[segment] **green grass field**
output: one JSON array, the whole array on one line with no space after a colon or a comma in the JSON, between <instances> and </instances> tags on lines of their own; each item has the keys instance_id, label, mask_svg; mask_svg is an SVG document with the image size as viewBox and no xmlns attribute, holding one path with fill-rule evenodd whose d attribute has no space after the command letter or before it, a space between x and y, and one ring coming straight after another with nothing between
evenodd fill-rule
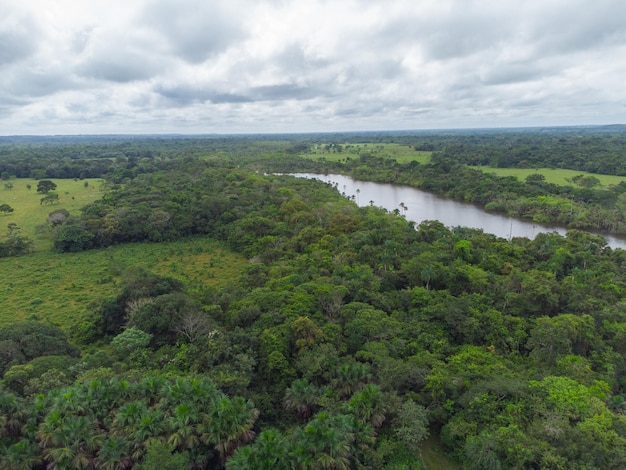
<instances>
[{"instance_id":1,"label":"green grass field","mask_svg":"<svg viewBox=\"0 0 626 470\"><path fill-rule=\"evenodd\" d=\"M420 163L427 163L430 159L432 152L417 151L409 146L397 144L383 144L361 143L359 144L341 144L341 152L339 152L337 146L329 146L325 144L318 144L311 149L311 153L300 155L303 157L317 160L324 159L331 161L345 162L349 157L350 159L357 158L362 154L370 154L381 157L394 159L401 163L416 161Z\"/></svg>"},{"instance_id":2,"label":"green grass field","mask_svg":"<svg viewBox=\"0 0 626 470\"><path fill-rule=\"evenodd\" d=\"M593 176L600 180L601 185L605 187L618 184L623 181L626 181L626 177L596 174L576 170L543 168L535 169L509 168L495 168L483 166L472 166L471 168L477 169L487 173L493 173L499 176L513 176L523 182L529 174L542 174L545 178L546 182L561 185L572 185L568 180L579 175L588 176Z\"/></svg>"},{"instance_id":3,"label":"green grass field","mask_svg":"<svg viewBox=\"0 0 626 470\"><path fill-rule=\"evenodd\" d=\"M247 263L246 259L231 252L217 241L206 238L196 238L170 243L136 243L78 253L59 254L50 252L39 252L28 255L0 259L0 326L28 318L51 322L71 333L72 328L86 318L89 304L93 301L119 292L120 273L127 267L142 267L152 272L177 278L185 282L190 291L201 291L209 287L224 287L238 277Z\"/></svg>"},{"instance_id":4,"label":"green grass field","mask_svg":"<svg viewBox=\"0 0 626 470\"><path fill-rule=\"evenodd\" d=\"M51 179L57 186L55 191L59 196L59 203L42 205L40 201L44 195L36 191L38 181L33 179L10 179L9 183L13 184L13 189L6 189L4 184L0 184L0 204L9 204L15 211L8 214L0 214L0 236L2 236L8 224L15 223L21 228L21 233L35 242L35 251L41 251L50 248L51 242L47 234L38 234L36 228L47 223L48 213L63 208L75 215L79 214L81 208L101 197L103 180L99 179L86 179L82 180L66 179ZM31 185L31 189L27 189L27 185Z\"/></svg>"},{"instance_id":5,"label":"green grass field","mask_svg":"<svg viewBox=\"0 0 626 470\"><path fill-rule=\"evenodd\" d=\"M461 466L446 456L438 436L430 434L432 435L430 437L420 443L421 455L424 466L427 470L458 470Z\"/></svg>"}]
</instances>

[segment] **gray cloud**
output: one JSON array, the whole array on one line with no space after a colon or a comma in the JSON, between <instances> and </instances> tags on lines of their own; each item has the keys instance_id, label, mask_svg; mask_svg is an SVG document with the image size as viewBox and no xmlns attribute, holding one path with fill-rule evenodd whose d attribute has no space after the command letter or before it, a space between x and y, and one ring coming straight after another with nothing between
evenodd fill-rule
<instances>
[{"instance_id":1,"label":"gray cloud","mask_svg":"<svg viewBox=\"0 0 626 470\"><path fill-rule=\"evenodd\" d=\"M529 62L519 62L515 63L511 63L497 64L489 68L480 78L482 83L488 85L499 85L539 80L550 75L556 71L551 71L546 67Z\"/></svg>"},{"instance_id":2,"label":"gray cloud","mask_svg":"<svg viewBox=\"0 0 626 470\"><path fill-rule=\"evenodd\" d=\"M139 54L127 53L122 53L109 56L100 55L92 57L87 60L76 69L78 73L84 76L99 79L122 83L140 80L145 80L154 75L158 67L148 59Z\"/></svg>"},{"instance_id":3,"label":"gray cloud","mask_svg":"<svg viewBox=\"0 0 626 470\"><path fill-rule=\"evenodd\" d=\"M250 91L251 96L253 96L256 101L271 101L294 100L304 100L313 98L324 94L320 91L310 87L286 83L267 86L254 87Z\"/></svg>"},{"instance_id":4,"label":"gray cloud","mask_svg":"<svg viewBox=\"0 0 626 470\"><path fill-rule=\"evenodd\" d=\"M30 98L44 97L58 92L63 90L79 88L80 84L67 75L57 71L53 73L38 71L30 71L32 72L22 74L17 78L12 81L8 87L15 96L20 96Z\"/></svg>"},{"instance_id":5,"label":"gray cloud","mask_svg":"<svg viewBox=\"0 0 626 470\"><path fill-rule=\"evenodd\" d=\"M176 106L183 106L195 103L199 103L210 102L215 104L232 103L243 103L253 101L248 97L241 95L194 87L184 86L167 87L165 86L157 86L154 91L171 102Z\"/></svg>"},{"instance_id":6,"label":"gray cloud","mask_svg":"<svg viewBox=\"0 0 626 470\"><path fill-rule=\"evenodd\" d=\"M84 77L121 83L131 82L149 79L155 75L163 68L171 64L172 60L159 51L160 43L158 38L146 33L139 28L129 30L125 28L114 28L99 32L91 30L83 30L76 33L72 39L71 46L76 51L76 57L80 59L75 69L76 73Z\"/></svg>"},{"instance_id":7,"label":"gray cloud","mask_svg":"<svg viewBox=\"0 0 626 470\"><path fill-rule=\"evenodd\" d=\"M166 38L175 54L187 61L194 63L199 63L225 50L236 41L246 36L242 25L238 20L238 16L243 12L230 10L226 6L230 4L226 2L209 2L202 0L195 0L182 2L178 0L153 0L148 5L141 18L142 24L155 30Z\"/></svg>"},{"instance_id":8,"label":"gray cloud","mask_svg":"<svg viewBox=\"0 0 626 470\"><path fill-rule=\"evenodd\" d=\"M266 86L253 87L245 90L241 93L234 93L219 91L214 89L189 86L177 86L173 87L161 86L155 87L154 91L165 98L170 100L178 106L182 106L194 103L210 102L214 104L235 103L248 103L262 101L307 100L323 94L322 92L309 87L286 83Z\"/></svg>"},{"instance_id":9,"label":"gray cloud","mask_svg":"<svg viewBox=\"0 0 626 470\"><path fill-rule=\"evenodd\" d=\"M19 31L0 31L0 65L7 64L22 59L31 54L35 51L35 45L26 35Z\"/></svg>"},{"instance_id":10,"label":"gray cloud","mask_svg":"<svg viewBox=\"0 0 626 470\"><path fill-rule=\"evenodd\" d=\"M0 19L0 66L25 59L36 52L38 43L40 38L38 28L35 22L26 13L14 10L10 4L4 2L0 2L0 8L3 18Z\"/></svg>"},{"instance_id":11,"label":"gray cloud","mask_svg":"<svg viewBox=\"0 0 626 470\"><path fill-rule=\"evenodd\" d=\"M568 3L558 3L552 8L548 8L542 15L535 17L533 22L529 21L528 29L537 42L537 53L543 55L547 53L554 54L569 53L617 44L626 44L626 29L623 21L626 16L626 6L623 2L600 0L592 3L581 0L576 0Z\"/></svg>"}]
</instances>

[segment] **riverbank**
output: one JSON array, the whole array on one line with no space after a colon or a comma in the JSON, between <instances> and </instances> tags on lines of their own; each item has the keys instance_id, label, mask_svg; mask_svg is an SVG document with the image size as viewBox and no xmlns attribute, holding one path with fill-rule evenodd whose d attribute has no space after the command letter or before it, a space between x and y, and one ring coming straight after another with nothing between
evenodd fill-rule
<instances>
[{"instance_id":1,"label":"riverbank","mask_svg":"<svg viewBox=\"0 0 626 470\"><path fill-rule=\"evenodd\" d=\"M556 232L564 236L569 230L564 226L540 224L485 211L481 206L438 196L429 192L405 185L356 180L349 176L337 174L294 173L293 176L304 178L314 178L333 186L343 195L353 200L360 206L374 205L382 207L391 212L396 211L412 222L419 223L425 220L438 220L448 227L463 226L479 229L505 239L520 237L532 239L539 233L547 233ZM589 231L591 233L602 236L611 248L626 249L626 240L613 235Z\"/></svg>"}]
</instances>

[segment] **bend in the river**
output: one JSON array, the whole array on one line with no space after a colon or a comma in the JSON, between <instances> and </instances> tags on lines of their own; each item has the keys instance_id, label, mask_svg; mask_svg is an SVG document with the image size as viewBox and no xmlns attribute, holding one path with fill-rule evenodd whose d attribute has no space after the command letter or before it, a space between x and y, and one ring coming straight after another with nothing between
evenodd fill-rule
<instances>
[{"instance_id":1,"label":"bend in the river","mask_svg":"<svg viewBox=\"0 0 626 470\"><path fill-rule=\"evenodd\" d=\"M448 227L463 226L481 229L485 232L504 238L521 237L534 238L537 233L556 232L564 236L568 230L564 227L543 225L506 216L487 212L479 206L447 199L409 186L361 181L357 181L345 175L331 174L326 175L306 173L297 173L291 175L303 178L315 178L335 186L339 192L352 199L360 206L374 205L382 207L390 211L397 209L409 220L418 223L425 220L438 220ZM626 240L607 234L591 232L603 236L610 247L626 249Z\"/></svg>"}]
</instances>

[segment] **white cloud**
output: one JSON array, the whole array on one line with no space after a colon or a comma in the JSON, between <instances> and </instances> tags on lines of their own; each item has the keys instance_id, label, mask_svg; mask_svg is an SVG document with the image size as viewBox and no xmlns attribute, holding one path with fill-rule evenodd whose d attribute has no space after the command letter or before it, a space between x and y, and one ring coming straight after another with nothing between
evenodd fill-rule
<instances>
[{"instance_id":1,"label":"white cloud","mask_svg":"<svg viewBox=\"0 0 626 470\"><path fill-rule=\"evenodd\" d=\"M0 67L5 68L8 64L23 61L36 52L39 38L40 38L40 31L27 10L0 2L0 8L3 13L0 19Z\"/></svg>"},{"instance_id":2,"label":"white cloud","mask_svg":"<svg viewBox=\"0 0 626 470\"><path fill-rule=\"evenodd\" d=\"M625 4L617 0L532 0L510 3L494 0L262 0L54 0L23 0L19 3L0 0L0 125L4 133L197 132L259 132L535 125L582 124L626 122L626 95L622 83L626 68Z\"/></svg>"}]
</instances>

